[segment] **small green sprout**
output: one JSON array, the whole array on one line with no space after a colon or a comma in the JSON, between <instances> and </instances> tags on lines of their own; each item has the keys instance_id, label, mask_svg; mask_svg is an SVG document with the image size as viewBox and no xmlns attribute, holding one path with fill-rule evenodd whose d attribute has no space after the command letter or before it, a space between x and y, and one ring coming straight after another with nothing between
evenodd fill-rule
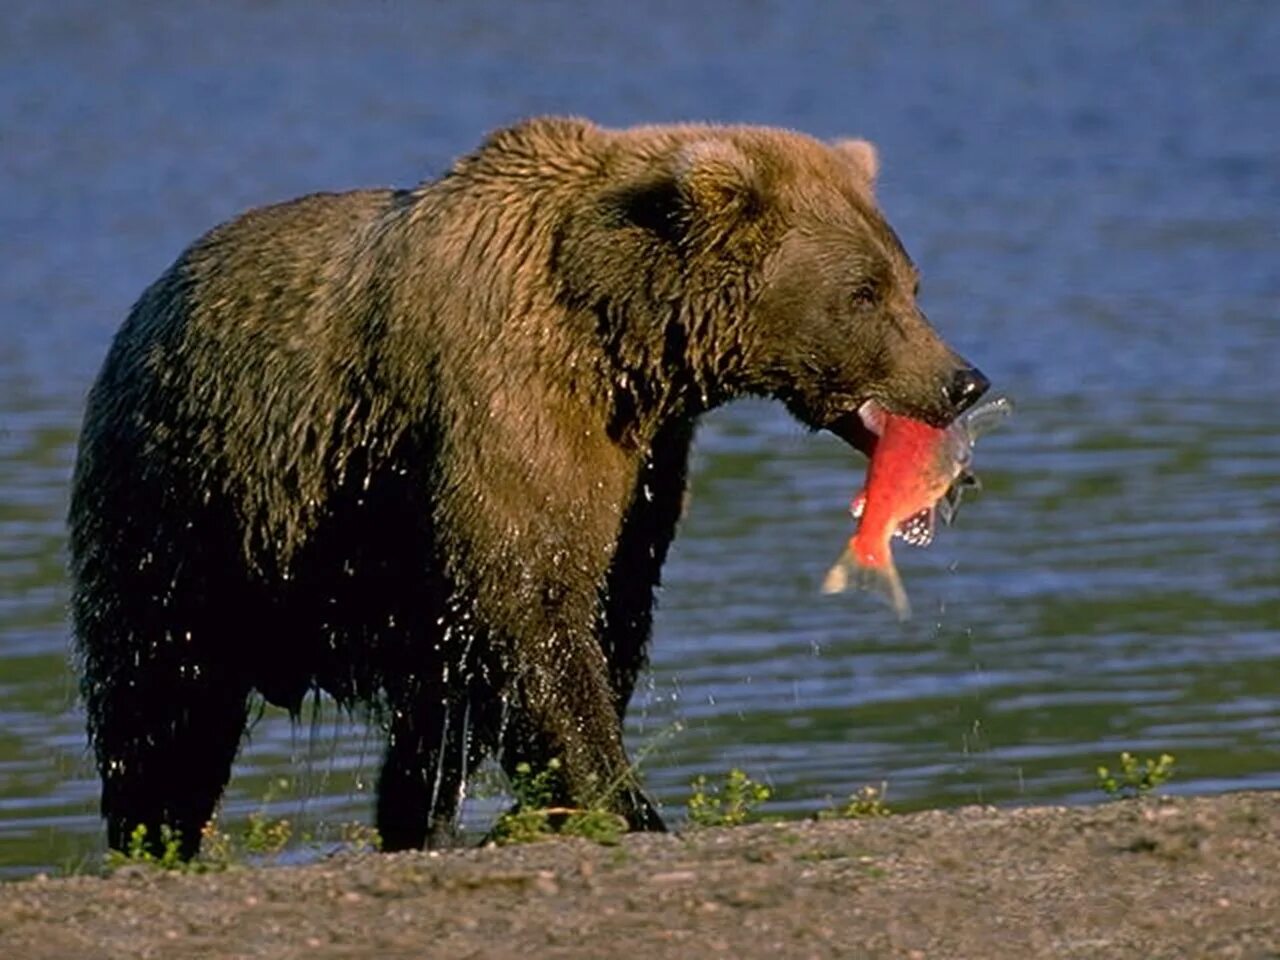
<instances>
[{"instance_id":1,"label":"small green sprout","mask_svg":"<svg viewBox=\"0 0 1280 960\"><path fill-rule=\"evenodd\" d=\"M186 872L189 868L188 863L182 858L180 833L167 825L160 826L161 851L158 855L152 852L147 842L148 830L147 825L139 823L130 834L127 847L124 851L110 849L104 857L104 866L109 872L129 865L143 865L162 870Z\"/></svg>"},{"instance_id":2,"label":"small green sprout","mask_svg":"<svg viewBox=\"0 0 1280 960\"><path fill-rule=\"evenodd\" d=\"M606 846L617 845L629 828L626 819L617 813L601 809L575 810L567 815L559 830L561 835L576 836Z\"/></svg>"},{"instance_id":3,"label":"small green sprout","mask_svg":"<svg viewBox=\"0 0 1280 960\"><path fill-rule=\"evenodd\" d=\"M272 856L281 852L287 844L292 834L292 828L289 820L282 818L272 818L264 810L249 814L244 836L244 847L247 853L262 856Z\"/></svg>"},{"instance_id":4,"label":"small green sprout","mask_svg":"<svg viewBox=\"0 0 1280 960\"><path fill-rule=\"evenodd\" d=\"M248 815L243 841L245 851L250 854L260 856L274 856L281 852L288 843L292 835L292 828L289 819L269 816L267 808L281 793L288 791L291 782L286 778L279 778L272 781L264 793L260 809Z\"/></svg>"},{"instance_id":5,"label":"small green sprout","mask_svg":"<svg viewBox=\"0 0 1280 960\"><path fill-rule=\"evenodd\" d=\"M753 780L742 770L733 767L725 776L720 787L709 787L706 775L700 775L692 781L690 794L687 801L689 822L698 827L739 825L754 818L755 808L769 800L773 791L767 786Z\"/></svg>"},{"instance_id":6,"label":"small green sprout","mask_svg":"<svg viewBox=\"0 0 1280 960\"><path fill-rule=\"evenodd\" d=\"M885 801L887 793L887 783L883 782L879 786L865 785L850 796L847 803L841 806L818 812L818 820L838 819L866 819L890 816L892 811Z\"/></svg>"},{"instance_id":7,"label":"small green sprout","mask_svg":"<svg viewBox=\"0 0 1280 960\"><path fill-rule=\"evenodd\" d=\"M356 821L349 821L341 824L339 830L339 836L344 848L351 852L379 852L382 848L382 838L376 827Z\"/></svg>"},{"instance_id":8,"label":"small green sprout","mask_svg":"<svg viewBox=\"0 0 1280 960\"><path fill-rule=\"evenodd\" d=\"M1176 760L1173 755L1165 753L1160 755L1158 759L1146 758L1140 759L1128 752L1121 752L1119 770L1113 772L1109 767L1101 765L1096 768L1097 786L1111 798L1128 798L1146 795L1166 783L1172 776Z\"/></svg>"},{"instance_id":9,"label":"small green sprout","mask_svg":"<svg viewBox=\"0 0 1280 960\"><path fill-rule=\"evenodd\" d=\"M489 837L495 842L503 845L536 842L558 835L582 837L604 845L616 844L629 827L624 817L599 807L576 808L557 805L556 801L561 792L562 763L558 758L552 758L544 769L535 772L528 762L517 763L510 784L510 789L516 800L516 808L498 817Z\"/></svg>"},{"instance_id":10,"label":"small green sprout","mask_svg":"<svg viewBox=\"0 0 1280 960\"><path fill-rule=\"evenodd\" d=\"M543 809L553 805L560 784L562 763L559 758L551 758L545 768L535 773L530 763L523 761L517 764L510 785L510 790L516 801L518 807L526 809Z\"/></svg>"}]
</instances>

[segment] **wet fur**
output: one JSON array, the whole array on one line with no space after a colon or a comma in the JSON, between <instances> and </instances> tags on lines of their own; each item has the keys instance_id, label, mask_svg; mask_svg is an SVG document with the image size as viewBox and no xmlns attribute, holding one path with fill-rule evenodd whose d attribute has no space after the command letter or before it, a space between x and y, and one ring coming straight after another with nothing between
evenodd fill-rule
<instances>
[{"instance_id":1,"label":"wet fur","mask_svg":"<svg viewBox=\"0 0 1280 960\"><path fill-rule=\"evenodd\" d=\"M655 586L679 517L694 423L702 412L746 393L777 397L815 428L862 396L879 394L925 418L946 419L936 386L958 363L913 307L914 269L870 197L876 157L868 144L837 150L796 134L753 128L655 127L609 132L576 120L537 120L498 133L440 179L410 190L317 195L250 212L197 240L140 298L117 336L88 400L70 511L74 620L90 734L98 756L109 842L119 848L135 825L178 827L190 854L228 779L253 690L294 711L318 687L346 706L371 705L389 730L376 821L389 850L442 841L452 827L466 777L485 754L498 754L505 765L561 758L564 802L606 804L641 829L662 823L629 774L620 724L646 655ZM843 291L874 273L880 302L847 306Z\"/></svg>"}]
</instances>

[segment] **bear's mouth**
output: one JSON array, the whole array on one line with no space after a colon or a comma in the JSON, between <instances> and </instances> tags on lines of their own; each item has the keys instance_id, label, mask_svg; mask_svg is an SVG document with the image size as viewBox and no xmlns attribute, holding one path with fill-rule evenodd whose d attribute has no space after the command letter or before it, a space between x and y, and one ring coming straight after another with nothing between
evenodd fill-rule
<instances>
[{"instance_id":1,"label":"bear's mouth","mask_svg":"<svg viewBox=\"0 0 1280 960\"><path fill-rule=\"evenodd\" d=\"M885 408L876 401L868 399L852 410L839 415L827 425L827 429L848 444L869 458L873 455L877 440L881 432Z\"/></svg>"}]
</instances>

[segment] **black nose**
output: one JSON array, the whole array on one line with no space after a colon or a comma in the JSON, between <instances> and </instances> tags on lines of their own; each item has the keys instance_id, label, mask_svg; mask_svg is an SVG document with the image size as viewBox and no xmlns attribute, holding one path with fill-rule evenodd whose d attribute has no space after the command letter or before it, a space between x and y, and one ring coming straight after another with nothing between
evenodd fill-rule
<instances>
[{"instance_id":1,"label":"black nose","mask_svg":"<svg viewBox=\"0 0 1280 960\"><path fill-rule=\"evenodd\" d=\"M974 404L989 388L990 382L977 368L971 367L959 369L955 372L945 390L947 398L958 413L963 412Z\"/></svg>"}]
</instances>

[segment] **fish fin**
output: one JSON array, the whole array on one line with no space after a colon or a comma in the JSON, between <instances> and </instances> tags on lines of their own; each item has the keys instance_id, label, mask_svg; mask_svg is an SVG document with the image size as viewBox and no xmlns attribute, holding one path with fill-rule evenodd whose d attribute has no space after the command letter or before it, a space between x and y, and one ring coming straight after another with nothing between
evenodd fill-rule
<instances>
[{"instance_id":1,"label":"fish fin","mask_svg":"<svg viewBox=\"0 0 1280 960\"><path fill-rule=\"evenodd\" d=\"M934 537L936 525L934 508L930 507L918 512L899 524L895 531L895 536L899 537L912 546L925 547L931 543Z\"/></svg>"},{"instance_id":2,"label":"fish fin","mask_svg":"<svg viewBox=\"0 0 1280 960\"><path fill-rule=\"evenodd\" d=\"M827 573L822 586L823 592L827 594L842 593L851 586L877 594L885 598L894 609L899 619L905 621L911 617L910 605L900 577L892 561L880 566L863 565L857 562L851 550L846 549Z\"/></svg>"},{"instance_id":3,"label":"fish fin","mask_svg":"<svg viewBox=\"0 0 1280 960\"><path fill-rule=\"evenodd\" d=\"M963 423L972 441L996 427L1013 412L1014 408L1012 401L1005 397L1000 397L974 408L967 413L963 415Z\"/></svg>"},{"instance_id":4,"label":"fish fin","mask_svg":"<svg viewBox=\"0 0 1280 960\"><path fill-rule=\"evenodd\" d=\"M849 510L850 516L854 519L859 519L862 515L864 511L866 502L866 491L862 490L851 501Z\"/></svg>"},{"instance_id":5,"label":"fish fin","mask_svg":"<svg viewBox=\"0 0 1280 960\"><path fill-rule=\"evenodd\" d=\"M959 508L961 498L958 490L953 486L936 506L937 512L943 523L949 526L953 524Z\"/></svg>"},{"instance_id":6,"label":"fish fin","mask_svg":"<svg viewBox=\"0 0 1280 960\"><path fill-rule=\"evenodd\" d=\"M966 490L981 491L982 485L979 478L966 468L951 485L936 506L939 514L944 523L948 525L953 524Z\"/></svg>"}]
</instances>

